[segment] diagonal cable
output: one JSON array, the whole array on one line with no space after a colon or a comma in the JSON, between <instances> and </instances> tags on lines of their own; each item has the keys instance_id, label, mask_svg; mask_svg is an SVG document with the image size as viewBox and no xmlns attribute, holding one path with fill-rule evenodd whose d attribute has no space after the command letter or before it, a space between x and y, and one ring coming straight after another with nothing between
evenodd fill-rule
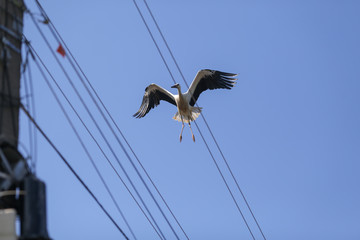
<instances>
[{"instance_id":1,"label":"diagonal cable","mask_svg":"<svg viewBox=\"0 0 360 240\"><path fill-rule=\"evenodd\" d=\"M105 181L96 164L88 150L85 144L81 138L80 135L76 129L75 125L74 125L57 95L55 91L51 85L50 82L41 68L38 62L34 60L40 72L49 88L55 99L60 108L67 120L70 126L75 134L81 145L91 163L103 184L105 188L110 196L117 209L130 231L134 238L135 239L137 238L136 237L133 231L125 217L114 197L110 189ZM35 53L38 56L36 52L34 51L32 47L31 48Z\"/></svg>"},{"instance_id":2,"label":"diagonal cable","mask_svg":"<svg viewBox=\"0 0 360 240\"><path fill-rule=\"evenodd\" d=\"M250 206L236 178L232 171L230 166L223 153L206 119L204 114L201 114L202 118L204 121L207 128L219 151L227 167L227 168L231 175L240 193L256 224L264 239L266 240L266 238ZM159 32L161 36L161 37L165 44L170 54L172 59L176 66L184 82L189 89L189 86L171 50L159 26L149 6L148 5L146 0L143 0ZM198 105L196 102L196 106L198 107Z\"/></svg>"},{"instance_id":3,"label":"diagonal cable","mask_svg":"<svg viewBox=\"0 0 360 240\"><path fill-rule=\"evenodd\" d=\"M85 102L78 91L65 70L63 66L55 55L55 54L52 50L50 45L39 26L35 20L32 14L30 14L34 23L50 50L60 67L64 73L68 81L72 87L86 111L92 120L109 149L115 159L121 168L132 187L145 208L160 234L162 239L166 239L155 219L148 208L146 204L133 183L119 159L116 154L114 150L111 146L100 127L96 121L93 115L90 111ZM176 233L162 211L156 200L149 189L139 173L137 169L123 145L120 143L122 149L126 156L132 164L145 186L148 190L153 199L156 204L172 230L177 237ZM104 119L108 124L108 121L105 117ZM94 100L92 95L89 96ZM99 107L95 101L96 106ZM101 112L102 116L104 114Z\"/></svg>"},{"instance_id":4,"label":"diagonal cable","mask_svg":"<svg viewBox=\"0 0 360 240\"><path fill-rule=\"evenodd\" d=\"M30 98L28 82L27 74L29 66L28 63L29 63L28 58L29 54L29 50L27 50L25 60L22 64L21 69L22 76L23 80L25 95L25 102L28 109L31 112L33 106L30 103ZM29 141L29 146L30 152L29 157L31 161L30 160L31 168L30 166L31 172L35 174L36 173L35 169L35 165L34 158L31 156L34 156L34 144L33 140L34 132L33 134L34 127L29 118L28 121Z\"/></svg>"},{"instance_id":5,"label":"diagonal cable","mask_svg":"<svg viewBox=\"0 0 360 240\"><path fill-rule=\"evenodd\" d=\"M54 52L51 47L49 42L40 28L33 15L30 14L32 20L46 44L56 61L60 67L69 83L78 97L80 101L83 106L98 130L101 136L105 142L113 156L117 162L124 173L127 179L130 183L136 194L142 203L158 230L162 238L166 239L159 226L147 206L143 199L139 193L133 182L130 178L126 171L108 140L104 134L84 100L81 96L79 92L70 78L64 67L56 56ZM120 143L122 149L128 159L132 164L138 174L138 172L128 153L122 144ZM173 229L169 222L156 201L151 192L150 193L154 201L162 213L164 217L170 226L173 231ZM96 102L95 102L97 107L99 107ZM105 117L105 121L108 122L108 121ZM143 182L148 189L147 185ZM172 232L176 235L175 231ZM92 98L94 96L90 95ZM141 176L139 177L143 180Z\"/></svg>"},{"instance_id":6,"label":"diagonal cable","mask_svg":"<svg viewBox=\"0 0 360 240\"><path fill-rule=\"evenodd\" d=\"M160 239L164 239L163 238L159 233L149 218L146 214L137 200L128 187L125 182L119 174L118 172L107 156L98 142L94 136L90 131L76 110L64 93L59 85L37 53L30 43L29 44L29 45L31 49L36 55L39 60L57 87L76 115L95 143L114 171L125 187L136 203L144 215L155 231L160 238ZM122 165L119 166L121 166L123 171L125 171ZM137 196L142 200L141 196ZM149 212L147 208L145 204L145 207L147 210ZM151 213L149 213L150 217L151 217ZM127 176L126 171L125 174ZM143 200L142 203L144 204ZM137 193L136 189L135 190Z\"/></svg>"},{"instance_id":7,"label":"diagonal cable","mask_svg":"<svg viewBox=\"0 0 360 240\"><path fill-rule=\"evenodd\" d=\"M25 45L26 47L26 53L25 62L23 63L22 70L22 75L24 79L25 92L29 93L25 93L28 97L26 101L28 108L34 119L36 119L35 102L35 96L32 77L32 73L29 58L30 55L34 60L34 57L29 49L27 45ZM36 172L37 154L37 133L35 125L29 126L30 129L32 126L32 130L29 130L30 136L29 138L30 142L32 164L31 168L33 173L35 174ZM29 119L29 123L30 125L30 121Z\"/></svg>"},{"instance_id":8,"label":"diagonal cable","mask_svg":"<svg viewBox=\"0 0 360 240\"><path fill-rule=\"evenodd\" d=\"M32 115L36 120L36 114L35 95L33 83L32 73L31 69L30 62L28 62L27 71L28 73L29 85L31 97L31 103L30 103L32 107L31 108ZM33 139L34 143L33 145L34 147L32 159L33 159L34 168L33 171L36 172L36 168L38 152L37 132L35 126L34 125L33 135Z\"/></svg>"},{"instance_id":9,"label":"diagonal cable","mask_svg":"<svg viewBox=\"0 0 360 240\"><path fill-rule=\"evenodd\" d=\"M69 53L71 57L71 59L69 57L68 59L86 89L97 107L120 146L123 148L122 144L118 137L102 110L99 106L82 78L71 60L72 59L73 59L75 63L80 70L89 85L91 89L94 93L97 99L100 103L120 134L135 157L137 161L154 187L164 203L171 214L183 232L187 239L189 239L184 230L172 211L162 195L149 175L127 140L117 124L116 123L108 110L97 93L74 57L59 33L54 26L39 2L40 1L36 1L38 5L49 25L50 30L55 38L59 43L61 42ZM143 178L136 167L131 159L130 161L132 165L154 201L173 232L177 239L179 238L161 208L158 204Z\"/></svg>"},{"instance_id":10,"label":"diagonal cable","mask_svg":"<svg viewBox=\"0 0 360 240\"><path fill-rule=\"evenodd\" d=\"M216 167L222 178L240 214L247 227L249 232L254 240L255 240L255 238L246 219L241 210L231 190L228 185L228 184L221 171L205 139L196 121L194 121L195 124L209 152ZM135 0L132 0L136 6L137 10L141 17L143 22L146 27L148 32L152 39L164 63L171 77L173 82L176 83L176 82L170 70L166 61L161 52L160 48L159 48L157 43L153 36L153 35L146 21L143 16L143 15L138 6ZM153 17L154 22L156 22L156 26L158 27L158 25L152 13L151 12L152 19ZM183 79L188 88L189 86L185 79L182 74ZM150 13L151 11L146 2L147 1L144 1L149 11ZM161 32L161 36L162 36L164 40L163 34ZM166 41L166 45L168 48L168 45ZM171 51L171 55L173 58L173 55ZM178 66L177 61L176 64ZM204 116L203 119L205 119Z\"/></svg>"},{"instance_id":11,"label":"diagonal cable","mask_svg":"<svg viewBox=\"0 0 360 240\"><path fill-rule=\"evenodd\" d=\"M69 169L88 192L96 202L99 206L112 222L120 232L125 238L125 239L129 239L124 232L118 225L108 212L99 201L94 194L80 177L65 158L56 147L54 144L40 127L34 119L22 104L20 102L20 107L35 126L41 134L64 162Z\"/></svg>"}]
</instances>

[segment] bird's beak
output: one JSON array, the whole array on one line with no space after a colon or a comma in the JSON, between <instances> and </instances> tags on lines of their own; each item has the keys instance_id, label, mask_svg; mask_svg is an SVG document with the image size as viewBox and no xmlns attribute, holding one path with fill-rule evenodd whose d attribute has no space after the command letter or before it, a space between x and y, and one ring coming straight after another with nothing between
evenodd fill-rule
<instances>
[{"instance_id":1,"label":"bird's beak","mask_svg":"<svg viewBox=\"0 0 360 240\"><path fill-rule=\"evenodd\" d=\"M177 88L177 84L176 84L172 86L170 87L172 88Z\"/></svg>"}]
</instances>

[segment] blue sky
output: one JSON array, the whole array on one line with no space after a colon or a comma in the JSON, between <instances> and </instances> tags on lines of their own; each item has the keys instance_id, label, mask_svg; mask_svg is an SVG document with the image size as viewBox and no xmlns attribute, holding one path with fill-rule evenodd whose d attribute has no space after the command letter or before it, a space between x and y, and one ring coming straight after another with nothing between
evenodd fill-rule
<instances>
[{"instance_id":1,"label":"blue sky","mask_svg":"<svg viewBox=\"0 0 360 240\"><path fill-rule=\"evenodd\" d=\"M199 69L208 68L239 74L237 86L230 91L221 90L204 92L198 102L265 234L268 239L360 239L360 206L359 175L360 137L360 54L359 1L251 1L152 1L148 2L188 82L192 80ZM196 143L192 142L189 128L184 129L183 142L179 143L180 124L172 119L177 109L164 101L143 119L132 118L140 105L145 87L152 82L169 89L172 81L132 1L64 1L51 2L40 1L111 113L185 230L190 239L252 239L249 234L195 126ZM121 235L40 135L38 141L37 175L47 183L48 229L52 239L121 239ZM33 65L37 121L124 230L129 232L40 75ZM72 112L71 114L77 127L139 240L156 239L156 235ZM90 128L96 130L66 81L31 21L30 16L25 16L25 33L53 73ZM135 175L123 153L112 137L65 59L60 58L100 123L124 165L153 211L169 240L174 238ZM230 177L203 121L199 119L198 124L221 167L257 239L261 237ZM185 87L158 34L154 33L177 81ZM27 119L21 115L21 141L28 145ZM138 1L152 30L156 32L143 3ZM54 49L58 46L46 27L42 26ZM33 2L26 2L32 12L39 12ZM94 132L102 145L99 134Z\"/></svg>"}]
</instances>

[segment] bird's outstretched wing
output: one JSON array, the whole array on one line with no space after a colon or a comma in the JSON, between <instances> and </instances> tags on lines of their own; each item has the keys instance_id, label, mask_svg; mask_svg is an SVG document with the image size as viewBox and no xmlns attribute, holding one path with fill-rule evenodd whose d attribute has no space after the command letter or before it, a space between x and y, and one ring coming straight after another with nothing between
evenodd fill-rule
<instances>
[{"instance_id":1,"label":"bird's outstretched wing","mask_svg":"<svg viewBox=\"0 0 360 240\"><path fill-rule=\"evenodd\" d=\"M176 106L176 103L174 97L170 92L163 88L155 84L150 84L145 90L145 92L141 105L139 109L133 116L137 118L139 118L143 117L153 108L160 104L160 100L164 100Z\"/></svg>"},{"instance_id":2,"label":"bird's outstretched wing","mask_svg":"<svg viewBox=\"0 0 360 240\"><path fill-rule=\"evenodd\" d=\"M214 70L205 69L199 71L196 76L188 90L185 94L186 98L191 106L194 106L198 98L203 91L210 89L210 90L222 88L225 89L230 89L234 86L236 79L237 74L223 72Z\"/></svg>"}]
</instances>

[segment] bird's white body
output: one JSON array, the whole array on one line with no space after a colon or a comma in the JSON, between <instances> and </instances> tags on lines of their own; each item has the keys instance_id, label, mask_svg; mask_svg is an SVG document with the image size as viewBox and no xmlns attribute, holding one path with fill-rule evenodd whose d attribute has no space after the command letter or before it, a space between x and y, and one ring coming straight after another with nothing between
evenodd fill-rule
<instances>
[{"instance_id":1,"label":"bird's white body","mask_svg":"<svg viewBox=\"0 0 360 240\"><path fill-rule=\"evenodd\" d=\"M227 73L213 70L204 69L206 70L200 70L191 84L187 92L183 93L181 92L181 88L179 84L175 84L172 88L177 88L178 94L173 94L161 87L155 84L151 84L146 88L142 103L138 112L134 114L134 117L140 118L145 116L151 109L160 104L160 100L164 100L176 106L178 111L172 119L182 122L182 129L180 135L180 140L181 142L184 125L184 122L189 124L190 130L192 131L190 123L199 117L202 108L194 106L199 96L203 91L217 89L221 88L226 89L231 89L234 85L237 79L233 78L238 74ZM195 141L195 138L192 132L192 139Z\"/></svg>"},{"instance_id":2,"label":"bird's white body","mask_svg":"<svg viewBox=\"0 0 360 240\"><path fill-rule=\"evenodd\" d=\"M181 87L179 86L177 87L178 91L178 95L174 95L174 98L177 106L178 112L174 115L173 119L178 121L181 122L189 123L192 121L196 120L199 116L202 108L190 106L188 98L189 95L188 92L184 94L181 93Z\"/></svg>"}]
</instances>

